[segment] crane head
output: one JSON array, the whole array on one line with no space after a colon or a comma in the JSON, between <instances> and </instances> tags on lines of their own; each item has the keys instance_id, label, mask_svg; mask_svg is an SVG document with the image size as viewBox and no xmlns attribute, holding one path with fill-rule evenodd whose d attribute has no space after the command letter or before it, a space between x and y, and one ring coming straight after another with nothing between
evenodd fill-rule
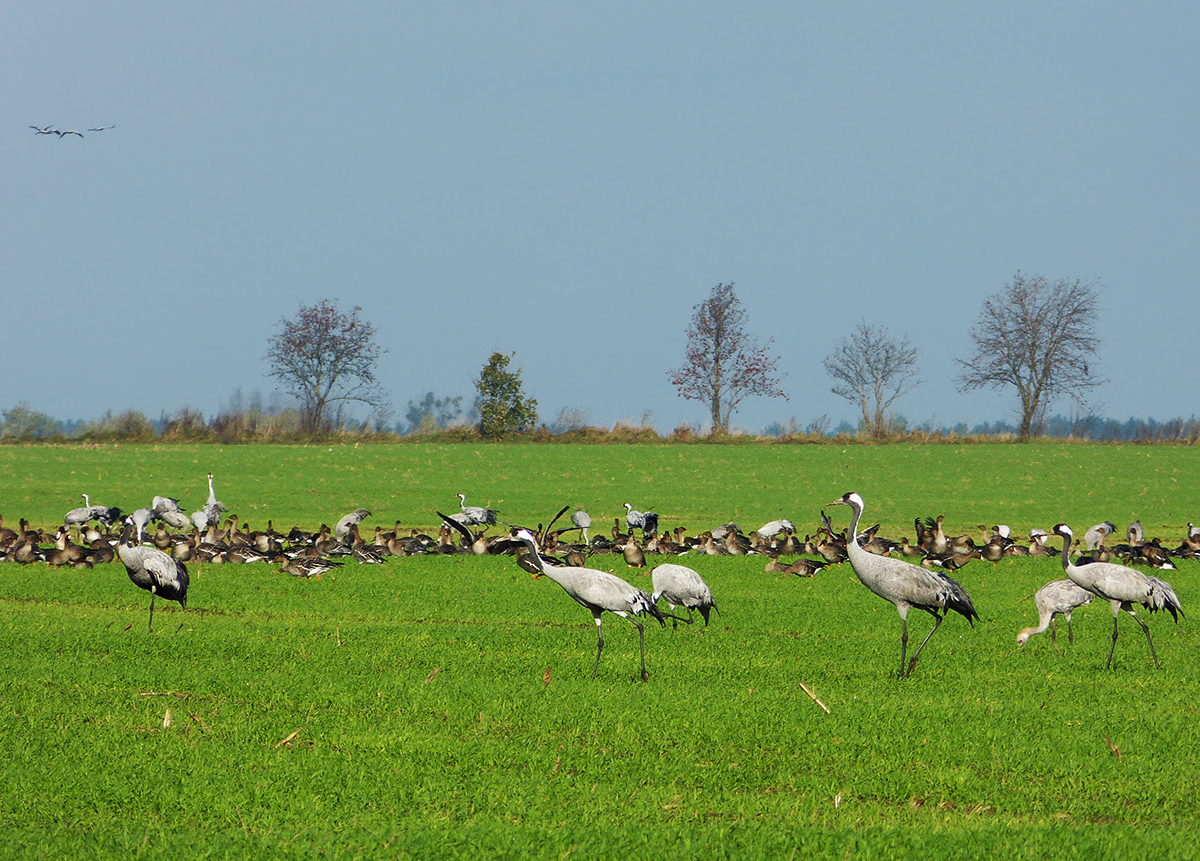
<instances>
[{"instance_id":1,"label":"crane head","mask_svg":"<svg viewBox=\"0 0 1200 861\"><path fill-rule=\"evenodd\" d=\"M1052 531L1055 534L1069 540L1073 538L1073 532L1067 524L1063 523L1060 523L1055 525Z\"/></svg>"}]
</instances>

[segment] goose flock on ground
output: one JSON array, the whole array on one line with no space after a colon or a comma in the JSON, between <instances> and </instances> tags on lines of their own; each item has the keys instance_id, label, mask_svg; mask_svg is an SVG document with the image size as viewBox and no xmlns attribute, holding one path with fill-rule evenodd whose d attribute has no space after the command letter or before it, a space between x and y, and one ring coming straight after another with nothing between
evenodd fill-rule
<instances>
[{"instance_id":1,"label":"goose flock on ground","mask_svg":"<svg viewBox=\"0 0 1200 861\"><path fill-rule=\"evenodd\" d=\"M628 502L609 533L590 536L591 516L579 508L569 518L571 526L554 527L570 507L565 505L543 529L504 524L495 509L467 505L465 493L457 494L460 511L438 515L443 523L436 536L412 529L376 527L364 537L361 525L372 513L362 507L310 532L294 525L286 534L276 531L271 520L264 531L252 530L218 500L210 472L208 501L188 516L172 497L154 496L150 504L125 515L120 508L93 504L88 494L81 494L85 505L67 512L52 536L21 518L18 529L5 528L0 514L0 561L83 569L120 560L135 584L151 593L150 630L157 596L187 606L188 564L278 564L282 573L313 579L350 561L376 565L388 557L430 554L513 554L523 570L552 579L593 615L599 635L594 678L603 648L602 614L607 611L629 620L639 631L642 679L646 679L644 629L639 616L690 624L698 610L706 626L715 604L710 588L695 570L677 562L664 562L651 570L651 594L587 563L590 558L619 554L629 568L644 568L656 556L720 555L763 556L765 572L812 577L826 567L848 561L862 585L895 606L902 622L900 676L911 674L925 645L951 610L973 625L978 616L969 593L950 575L974 559L997 563L1009 557L1060 555L1065 578L1047 583L1033 596L1040 623L1017 633L1018 646L1048 629L1055 638L1057 616L1064 617L1072 644L1071 612L1098 597L1110 603L1115 623L1107 666L1112 665L1121 611L1131 616L1144 630L1156 667L1158 659L1148 627L1134 609L1166 610L1177 620L1183 609L1171 585L1150 572L1175 569L1174 559L1200 559L1200 528L1189 523L1181 544L1171 549L1155 537L1147 541L1140 521L1128 524L1125 543L1105 543L1117 529L1110 520L1089 528L1078 543L1067 524L1031 531L1027 545L1016 540L1007 526L979 526L979 538L944 531L944 516L914 519L915 541L879 536L879 524L858 530L865 505L858 493L847 493L827 504L851 507L850 527L838 531L822 509L821 526L801 540L791 520L777 519L747 533L732 521L689 536L684 526L659 534L657 513L636 511ZM932 614L935 623L909 661L907 615L913 607ZM1052 537L1062 538L1061 552L1049 544ZM1085 552L1071 563L1073 546Z\"/></svg>"}]
</instances>

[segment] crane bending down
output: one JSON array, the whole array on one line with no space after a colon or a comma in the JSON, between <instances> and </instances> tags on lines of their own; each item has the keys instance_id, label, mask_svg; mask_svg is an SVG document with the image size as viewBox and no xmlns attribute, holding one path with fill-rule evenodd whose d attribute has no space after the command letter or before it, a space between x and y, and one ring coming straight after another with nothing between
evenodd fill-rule
<instances>
[{"instance_id":1,"label":"crane bending down","mask_svg":"<svg viewBox=\"0 0 1200 861\"><path fill-rule=\"evenodd\" d=\"M123 563L132 582L139 587L150 592L152 596L148 629L152 632L155 598L160 596L167 600L177 601L185 610L189 580L189 576L185 565L156 548L130 544L135 525L132 517L126 519L124 531L117 549L118 558Z\"/></svg>"},{"instance_id":2,"label":"crane bending down","mask_svg":"<svg viewBox=\"0 0 1200 861\"><path fill-rule=\"evenodd\" d=\"M958 582L947 576L898 559L869 553L857 543L857 529L865 505L858 493L849 492L827 505L847 505L853 510L846 550L851 565L857 577L870 591L894 604L902 620L902 645L900 677L911 674L925 645L940 626L947 611L953 610L964 616L973 628L973 620L979 618L969 594ZM908 639L907 614L912 606L934 615L935 624L906 667L905 663Z\"/></svg>"},{"instance_id":3,"label":"crane bending down","mask_svg":"<svg viewBox=\"0 0 1200 861\"><path fill-rule=\"evenodd\" d=\"M672 563L658 565L651 573L653 593L651 599L655 604L661 597L666 601L673 620L673 628L677 628L678 618L673 614L676 607L681 606L687 609L689 614L686 623L691 624L693 608L699 610L707 627L711 609L717 609L710 588L696 571L686 566Z\"/></svg>"},{"instance_id":4,"label":"crane bending down","mask_svg":"<svg viewBox=\"0 0 1200 861\"><path fill-rule=\"evenodd\" d=\"M1052 633L1052 640L1056 639L1056 626L1054 617L1061 614L1065 618L1068 628L1069 642L1073 643L1073 632L1071 624L1071 616L1074 609L1090 604L1095 594L1078 586L1071 579L1061 579L1050 582L1039 589L1035 595L1035 603L1039 616L1039 626L1023 628L1017 635L1018 646L1023 646L1030 637L1042 633L1053 624Z\"/></svg>"},{"instance_id":5,"label":"crane bending down","mask_svg":"<svg viewBox=\"0 0 1200 861\"><path fill-rule=\"evenodd\" d=\"M344 543L350 535L352 526L356 526L372 513L368 510L363 508L359 508L339 519L334 529L335 536Z\"/></svg>"},{"instance_id":6,"label":"crane bending down","mask_svg":"<svg viewBox=\"0 0 1200 861\"><path fill-rule=\"evenodd\" d=\"M457 493L464 518L458 521L467 526L484 525L496 525L498 512L493 509L475 506L465 506L465 494Z\"/></svg>"},{"instance_id":7,"label":"crane bending down","mask_svg":"<svg viewBox=\"0 0 1200 861\"><path fill-rule=\"evenodd\" d=\"M527 528L516 528L511 532L512 538L521 542L529 549L533 563L537 570L533 577L545 576L556 582L576 601L591 612L597 626L598 646L592 678L596 677L604 643L602 629L602 612L607 611L627 619L638 629L641 653L641 681L648 681L645 659L644 625L636 617L649 613L665 627L665 617L653 602L648 594L610 573L590 568L567 566L558 567L546 564L539 554L535 537Z\"/></svg>"},{"instance_id":8,"label":"crane bending down","mask_svg":"<svg viewBox=\"0 0 1200 861\"><path fill-rule=\"evenodd\" d=\"M1148 626L1135 614L1134 605L1139 603L1152 613L1165 608L1177 622L1183 608L1169 583L1131 568L1113 562L1094 562L1078 566L1070 562L1069 554L1073 533L1068 525L1059 523L1052 531L1063 538L1062 563L1065 573L1076 585L1109 602L1111 607L1114 621L1112 641L1106 667L1110 669L1118 635L1118 618L1122 609L1134 618L1145 632L1151 653L1157 667L1161 669Z\"/></svg>"}]
</instances>

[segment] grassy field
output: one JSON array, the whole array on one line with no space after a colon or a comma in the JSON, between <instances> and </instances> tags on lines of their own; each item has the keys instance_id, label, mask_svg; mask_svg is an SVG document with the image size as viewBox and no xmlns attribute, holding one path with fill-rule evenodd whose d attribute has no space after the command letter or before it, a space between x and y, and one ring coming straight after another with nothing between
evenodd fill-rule
<instances>
[{"instance_id":1,"label":"grassy field","mask_svg":"<svg viewBox=\"0 0 1200 861\"><path fill-rule=\"evenodd\" d=\"M1164 669L1155 670L1140 629L1123 621L1112 672L1104 669L1113 624L1106 605L1076 612L1074 645L1040 636L1018 650L1016 630L1037 621L1030 593L1062 572L1054 558L972 563L959 573L982 617L974 629L956 615L932 638L912 678L897 680L899 623L894 609L865 591L845 565L803 580L762 573L762 558L696 558L692 564L712 586L720 611L709 628L647 629L649 684L637 682L637 631L610 616L598 679L590 680L596 640L591 617L548 580L533 581L508 558L422 557L347 568L316 581L297 580L264 566L194 566L188 612L159 608L153 635L146 632L148 596L132 585L119 564L82 572L0 565L0 855L8 857L405 857L622 858L654 852L673 857L927 857L1200 857L1194 835L1200 816L1197 643L1188 620L1148 617ZM1200 503L1200 454L1186 447L1000 446L670 446L122 447L116 448L0 447L0 513L49 527L87 491L99 502L132 510L156 494L177 495L189 510L205 500L210 469L223 502L254 525L313 526L362 505L375 513L366 523L431 528L459 491L515 522L537 523L566 503L587 507L599 523L633 504L695 531L732 519L748 529L781 515L812 532L820 505L853 488L887 535L911 534L912 517L944 514L951 533L1004 521L1017 530L1135 519L1174 546ZM1167 577L1190 612L1197 564L1186 561ZM601 563L645 588L649 578L611 558ZM924 637L930 621L911 615L913 637Z\"/></svg>"}]
</instances>

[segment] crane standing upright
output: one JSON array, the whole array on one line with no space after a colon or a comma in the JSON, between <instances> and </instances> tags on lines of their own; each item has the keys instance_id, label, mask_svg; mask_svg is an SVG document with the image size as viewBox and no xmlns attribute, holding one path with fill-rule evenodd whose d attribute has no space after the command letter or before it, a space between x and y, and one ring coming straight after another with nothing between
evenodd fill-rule
<instances>
[{"instance_id":1,"label":"crane standing upright","mask_svg":"<svg viewBox=\"0 0 1200 861\"><path fill-rule=\"evenodd\" d=\"M158 549L129 543L136 528L131 516L126 519L124 531L117 549L118 558L123 563L132 582L139 587L150 592L152 596L148 629L152 632L155 598L160 596L167 600L177 601L185 610L189 580L189 576L185 565Z\"/></svg>"},{"instance_id":2,"label":"crane standing upright","mask_svg":"<svg viewBox=\"0 0 1200 861\"><path fill-rule=\"evenodd\" d=\"M1062 563L1065 573L1076 585L1109 602L1112 610L1114 626L1111 645L1106 668L1110 668L1118 636L1118 618L1122 610L1135 619L1144 631L1156 666L1161 669L1148 626L1134 611L1135 603L1145 607L1152 613L1165 608L1177 622L1182 610L1180 602L1170 584L1160 579L1120 564L1111 562L1093 562L1077 566L1071 563L1069 556L1073 533L1067 524L1060 523L1054 526L1053 533L1063 538Z\"/></svg>"},{"instance_id":3,"label":"crane standing upright","mask_svg":"<svg viewBox=\"0 0 1200 861\"><path fill-rule=\"evenodd\" d=\"M953 610L963 615L973 627L973 620L979 618L969 594L958 582L947 576L898 559L870 553L858 544L857 529L864 507L862 497L853 491L826 505L848 505L853 511L846 548L847 556L858 579L872 592L894 604L902 620L902 646L900 676L910 675L924 647L942 622L947 611ZM935 624L906 667L905 663L908 639L907 614L912 606L934 615Z\"/></svg>"}]
</instances>

